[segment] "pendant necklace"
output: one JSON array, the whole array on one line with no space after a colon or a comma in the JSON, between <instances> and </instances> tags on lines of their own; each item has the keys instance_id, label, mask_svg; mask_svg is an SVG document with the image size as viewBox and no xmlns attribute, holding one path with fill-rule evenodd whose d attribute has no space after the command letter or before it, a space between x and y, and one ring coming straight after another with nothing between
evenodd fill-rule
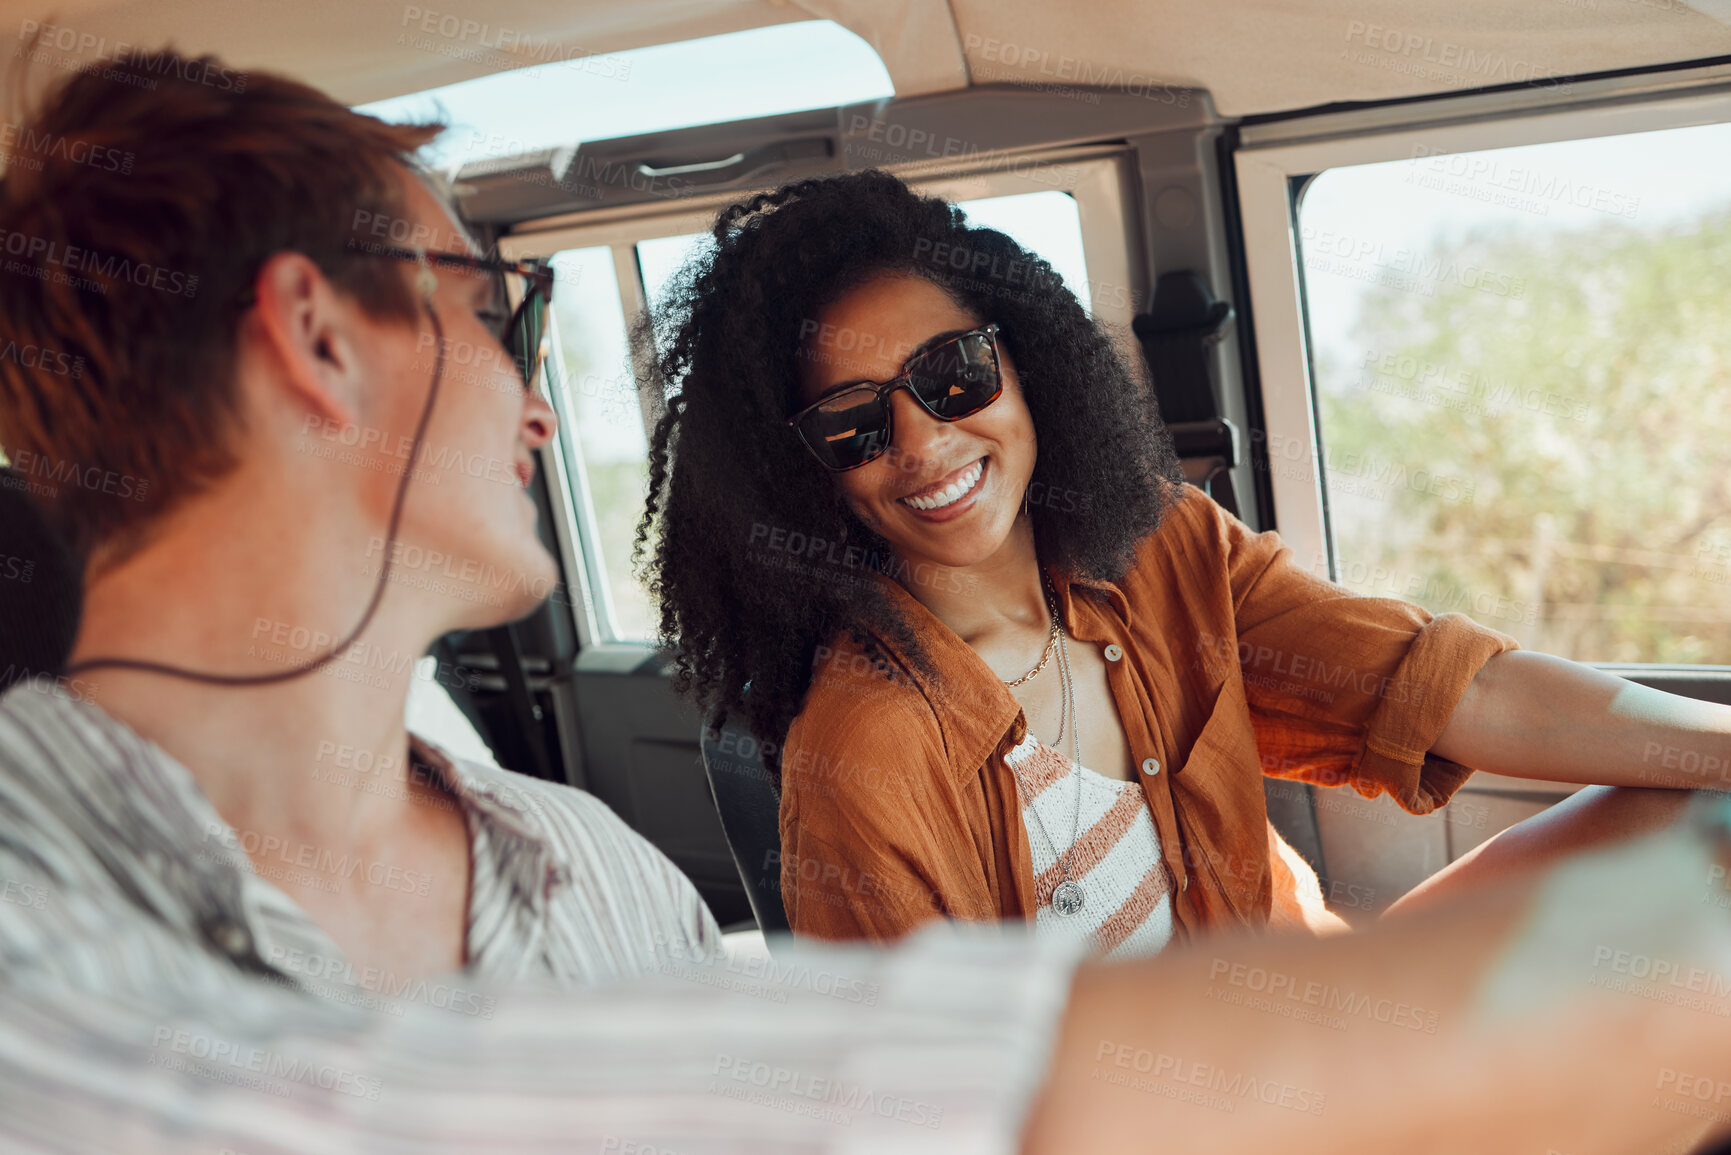
<instances>
[{"instance_id":1,"label":"pendant necklace","mask_svg":"<svg viewBox=\"0 0 1731 1155\"><path fill-rule=\"evenodd\" d=\"M1086 896L1080 884L1071 877L1070 866L1079 836L1082 783L1080 773L1079 729L1076 724L1073 682L1067 654L1067 639L1062 627L1054 595L1048 583L1046 590L1051 617L1051 628L1046 649L1037 665L1017 680L1003 682L1009 688L1029 680L1044 668L1052 654L1055 639L1059 668L1062 674L1060 727L1055 741L1061 742L1065 731L1069 730L1073 755L1071 773L1077 774L1075 811L1069 850L1060 855L1018 770L1012 765L1011 770L1042 834L1060 867L1062 879L1053 890L1050 904L1059 915L1072 916L1085 906Z\"/></svg>"}]
</instances>

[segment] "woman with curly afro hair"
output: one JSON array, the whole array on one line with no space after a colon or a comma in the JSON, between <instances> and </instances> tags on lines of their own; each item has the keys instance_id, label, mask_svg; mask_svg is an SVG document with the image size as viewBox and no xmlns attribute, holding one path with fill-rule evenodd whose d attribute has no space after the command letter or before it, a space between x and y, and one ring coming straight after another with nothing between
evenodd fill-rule
<instances>
[{"instance_id":1,"label":"woman with curly afro hair","mask_svg":"<svg viewBox=\"0 0 1731 1155\"><path fill-rule=\"evenodd\" d=\"M637 535L679 689L717 723L743 713L781 786L782 896L796 933L889 940L932 918L1018 919L1106 954L1152 954L1171 940L1219 926L1337 928L1312 870L1268 824L1263 775L1390 795L1415 814L1440 807L1476 767L1533 777L1632 784L1643 741L1702 735L1702 718L1634 724L1603 705L1623 681L1543 655L1513 653L1514 641L1454 613L1437 616L1398 600L1358 597L1299 566L1274 533L1255 533L1185 482L1150 389L1045 260L941 200L920 197L891 175L873 171L794 184L723 211L710 250L687 266L638 343L668 409L652 435L649 504ZM1420 887L1429 895L1621 828L1659 823L1676 807L1669 791L1612 791L1577 799L1504 835ZM1730 710L1707 721L1731 733Z\"/></svg>"}]
</instances>

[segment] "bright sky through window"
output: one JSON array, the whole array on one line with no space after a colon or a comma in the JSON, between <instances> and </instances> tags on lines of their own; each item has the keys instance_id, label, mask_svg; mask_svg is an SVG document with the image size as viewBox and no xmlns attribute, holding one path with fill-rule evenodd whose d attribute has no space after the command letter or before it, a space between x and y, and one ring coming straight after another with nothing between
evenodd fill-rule
<instances>
[{"instance_id":1,"label":"bright sky through window","mask_svg":"<svg viewBox=\"0 0 1731 1155\"><path fill-rule=\"evenodd\" d=\"M1351 330L1362 294L1375 289L1377 275L1397 275L1422 253L1440 261L1440 252L1483 230L1511 227L1532 234L1615 220L1637 228L1664 229L1731 200L1731 125L1718 124L1438 156L1418 144L1409 159L1333 169L1322 174L1306 190L1299 215L1301 241L1313 273L1306 280L1311 338L1317 350L1338 357L1352 356ZM1329 260L1347 254L1360 278L1326 274Z\"/></svg>"},{"instance_id":2,"label":"bright sky through window","mask_svg":"<svg viewBox=\"0 0 1731 1155\"><path fill-rule=\"evenodd\" d=\"M439 167L556 146L839 105L893 95L893 85L880 59L867 42L831 21L804 21L610 54L603 68L581 58L504 72L416 94L360 106L357 110L395 122L443 116L453 126L428 154Z\"/></svg>"}]
</instances>

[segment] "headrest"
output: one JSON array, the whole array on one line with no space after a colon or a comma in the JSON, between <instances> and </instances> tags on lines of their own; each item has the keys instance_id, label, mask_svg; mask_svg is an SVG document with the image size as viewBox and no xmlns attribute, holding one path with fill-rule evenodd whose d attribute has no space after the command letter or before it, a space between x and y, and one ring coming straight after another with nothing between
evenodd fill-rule
<instances>
[{"instance_id":1,"label":"headrest","mask_svg":"<svg viewBox=\"0 0 1731 1155\"><path fill-rule=\"evenodd\" d=\"M71 650L81 618L83 565L55 533L32 494L28 476L0 466L0 692L20 680L40 674L59 675Z\"/></svg>"}]
</instances>

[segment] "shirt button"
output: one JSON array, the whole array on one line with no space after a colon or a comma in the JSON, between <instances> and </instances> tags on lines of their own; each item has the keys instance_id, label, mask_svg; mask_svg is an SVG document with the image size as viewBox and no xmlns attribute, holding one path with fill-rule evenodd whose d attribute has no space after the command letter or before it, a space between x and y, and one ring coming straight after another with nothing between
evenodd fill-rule
<instances>
[{"instance_id":1,"label":"shirt button","mask_svg":"<svg viewBox=\"0 0 1731 1155\"><path fill-rule=\"evenodd\" d=\"M1157 759L1150 757L1142 761L1141 768L1144 773L1152 776L1158 774L1160 769L1160 765Z\"/></svg>"},{"instance_id":2,"label":"shirt button","mask_svg":"<svg viewBox=\"0 0 1731 1155\"><path fill-rule=\"evenodd\" d=\"M209 927L209 934L212 942L224 953L232 957L242 957L249 953L251 945L251 937L245 928L232 921L218 920Z\"/></svg>"},{"instance_id":3,"label":"shirt button","mask_svg":"<svg viewBox=\"0 0 1731 1155\"><path fill-rule=\"evenodd\" d=\"M1117 662L1123 657L1123 650L1115 643L1106 646L1104 650L1104 656L1110 661Z\"/></svg>"}]
</instances>

